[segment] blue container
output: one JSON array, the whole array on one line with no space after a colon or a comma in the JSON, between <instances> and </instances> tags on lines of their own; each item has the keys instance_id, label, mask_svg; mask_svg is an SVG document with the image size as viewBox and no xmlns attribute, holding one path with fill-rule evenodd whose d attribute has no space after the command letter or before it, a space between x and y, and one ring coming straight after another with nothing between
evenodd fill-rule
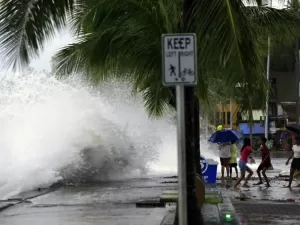
<instances>
[{"instance_id":1,"label":"blue container","mask_svg":"<svg viewBox=\"0 0 300 225\"><path fill-rule=\"evenodd\" d=\"M207 159L206 162L207 160L207 167L206 171L202 174L204 182L208 184L214 184L216 183L217 171L218 162L215 161L211 159Z\"/></svg>"}]
</instances>

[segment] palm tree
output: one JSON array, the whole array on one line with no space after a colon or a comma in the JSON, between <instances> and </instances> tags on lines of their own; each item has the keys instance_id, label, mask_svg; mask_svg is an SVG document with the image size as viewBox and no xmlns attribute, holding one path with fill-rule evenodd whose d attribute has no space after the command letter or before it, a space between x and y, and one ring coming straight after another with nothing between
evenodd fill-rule
<instances>
[{"instance_id":1,"label":"palm tree","mask_svg":"<svg viewBox=\"0 0 300 225\"><path fill-rule=\"evenodd\" d=\"M214 80L222 80L222 91L230 91L238 83L242 83L242 96L250 101L253 90L261 90L262 94L261 98L265 99L267 86L263 56L267 52L261 51L266 44L265 37L276 38L280 33L280 39L289 39L298 34L300 18L296 12L259 7L248 7L240 0L207 0L195 1L186 9L189 15L187 23L183 24L183 7L179 1L159 0L37 0L19 1L15 0L1 0L0 5L0 25L1 47L7 60L7 65L16 67L21 64L28 64L30 57L36 55L43 45L43 41L52 36L56 28L62 28L69 20L77 38L76 42L67 46L57 53L53 60L53 67L56 73L61 76L76 73L84 73L88 79L95 83L105 79L116 78L128 79L133 82L135 92L141 93L150 116L158 116L163 114L170 102L174 102L174 91L161 85L161 33L193 32L197 33L198 51L198 84L196 90L197 96L202 104L210 105L212 89ZM191 135L187 142L187 156L188 172L188 212L189 224L200 224L201 220L196 205L194 190L195 164L199 164L199 159L193 156L199 153L199 136L197 132L200 123L191 120L198 115L195 98L189 98L195 101L190 104L189 112L193 114L190 120ZM194 93L192 89L188 94L193 97Z\"/></svg>"}]
</instances>

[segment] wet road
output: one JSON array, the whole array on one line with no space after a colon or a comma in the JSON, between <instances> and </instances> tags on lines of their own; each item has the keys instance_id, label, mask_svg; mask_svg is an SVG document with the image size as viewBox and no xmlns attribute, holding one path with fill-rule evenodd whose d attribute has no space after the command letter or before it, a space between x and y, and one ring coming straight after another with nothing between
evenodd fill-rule
<instances>
[{"instance_id":1,"label":"wet road","mask_svg":"<svg viewBox=\"0 0 300 225\"><path fill-rule=\"evenodd\" d=\"M274 169L267 171L267 175L270 179L271 188L267 188L264 184L257 186L253 184L258 183L258 177L256 173L256 170L260 162L260 158L256 156L256 164L250 165L250 166L254 172L254 176L249 182L250 188L245 188L233 189L232 187L236 181L228 181L220 182L221 190L225 192L229 195L236 210L238 216L242 225L267 225L271 224L276 225L298 225L300 220L300 187L296 187L300 184L300 180L294 180L292 189L284 188L287 183L288 177L281 177L277 176L283 171L289 172L290 165L285 165L286 158L273 158L272 162Z\"/></svg>"},{"instance_id":2,"label":"wet road","mask_svg":"<svg viewBox=\"0 0 300 225\"><path fill-rule=\"evenodd\" d=\"M277 159L272 159L274 170L267 171L267 175L270 179L271 188L267 188L264 184L257 186L253 185L258 182L256 171L255 171L259 164L260 160L258 159L256 164L250 166L255 173L253 179L249 182L250 188L241 188L237 190L230 188L226 190L226 191L231 198L233 204L240 219L241 225L267 225L271 224L275 225L279 225L283 224L288 225L298 225L300 220L300 187L297 187L300 183L299 179L294 180L292 189L284 188L287 183L287 177L278 177L279 173L283 171L289 172L290 165L285 165L286 158L281 158Z\"/></svg>"},{"instance_id":3,"label":"wet road","mask_svg":"<svg viewBox=\"0 0 300 225\"><path fill-rule=\"evenodd\" d=\"M150 178L152 179L143 179L129 180L121 182L105 183L75 187L64 187L45 195L32 199L28 202L17 205L5 210L0 213L0 225L93 225L97 224L106 225L160 225L168 209L164 208L136 208L135 203L140 200L147 199L155 199L159 197L163 191L176 189L178 184L172 183L163 183L166 181L176 181L171 179ZM291 190L282 187L287 183L286 178L277 178L278 174L283 170L288 170L289 166L284 165L285 159L273 159L274 170L267 172L271 180L272 188L267 188L263 186L254 186L253 184L257 182L257 178L250 181L250 188L242 188L238 190L228 189L221 186L221 190L227 192L231 198L240 219L242 225L254 225L258 224L263 225L272 224L277 225L281 224L290 225L299 224L300 216L300 188L296 187ZM297 186L300 182L296 181L293 185ZM250 166L255 169L258 164Z\"/></svg>"},{"instance_id":4,"label":"wet road","mask_svg":"<svg viewBox=\"0 0 300 225\"><path fill-rule=\"evenodd\" d=\"M256 181L250 181L251 188L242 188L236 191L234 190L227 190L229 194L232 198L232 202L240 219L242 225L267 225L271 224L278 225L282 224L289 225L294 225L299 224L300 218L300 187L294 187L293 189L283 188L283 186L287 182L283 180L273 180L271 183L272 187L268 188L264 187L263 185L259 187L253 185Z\"/></svg>"},{"instance_id":5,"label":"wet road","mask_svg":"<svg viewBox=\"0 0 300 225\"><path fill-rule=\"evenodd\" d=\"M95 185L91 186L71 187L65 187L43 196L33 199L29 203L25 203L14 206L0 213L0 225L6 225L60 225L114 225L159 225L167 212L167 208L136 208L135 203L141 199L152 198L158 198L163 190L167 190L174 189L175 184L162 184L160 179L144 179L140 180L132 180L125 182L119 182Z\"/></svg>"}]
</instances>

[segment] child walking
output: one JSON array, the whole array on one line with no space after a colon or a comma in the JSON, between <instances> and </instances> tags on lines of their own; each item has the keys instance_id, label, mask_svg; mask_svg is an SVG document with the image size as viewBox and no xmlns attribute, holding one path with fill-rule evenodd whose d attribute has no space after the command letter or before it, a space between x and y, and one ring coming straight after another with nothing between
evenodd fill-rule
<instances>
[{"instance_id":1,"label":"child walking","mask_svg":"<svg viewBox=\"0 0 300 225\"><path fill-rule=\"evenodd\" d=\"M261 172L266 182L266 186L269 187L270 187L269 181L267 176L266 175L266 170L270 167L272 166L271 161L269 150L266 144L267 143L267 139L265 137L261 137L261 145L259 149L261 151L262 155L262 161L259 166L257 170L257 173L259 178L259 182L256 184L254 185L258 185L263 184L262 178L261 176Z\"/></svg>"},{"instance_id":2,"label":"child walking","mask_svg":"<svg viewBox=\"0 0 300 225\"><path fill-rule=\"evenodd\" d=\"M238 147L236 146L235 141L233 141L231 142L231 146L230 150L231 152L230 167L230 178L232 178L232 168L235 168L236 175L236 179L238 179L238 175L237 162L237 151Z\"/></svg>"},{"instance_id":3,"label":"child walking","mask_svg":"<svg viewBox=\"0 0 300 225\"><path fill-rule=\"evenodd\" d=\"M244 187L249 187L247 183L248 183L248 181L253 174L253 171L247 166L248 160L250 157L251 159L250 155L252 152L251 142L250 138L246 137L245 139L244 137L244 144L241 150L240 155L239 166L241 174L240 178L239 178L234 186L235 189L241 182L245 177L246 172L247 170L248 174L245 180Z\"/></svg>"}]
</instances>

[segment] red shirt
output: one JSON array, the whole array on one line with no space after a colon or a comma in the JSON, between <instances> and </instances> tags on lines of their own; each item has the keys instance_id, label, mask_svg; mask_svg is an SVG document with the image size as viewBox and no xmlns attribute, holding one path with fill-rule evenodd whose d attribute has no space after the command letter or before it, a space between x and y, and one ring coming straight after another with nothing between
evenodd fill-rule
<instances>
[{"instance_id":1,"label":"red shirt","mask_svg":"<svg viewBox=\"0 0 300 225\"><path fill-rule=\"evenodd\" d=\"M252 150L251 146L247 146L241 151L240 156L240 160L241 160L246 163L248 163L248 159L250 154L251 154Z\"/></svg>"},{"instance_id":2,"label":"red shirt","mask_svg":"<svg viewBox=\"0 0 300 225\"><path fill-rule=\"evenodd\" d=\"M262 162L265 163L270 163L271 161L269 153L269 149L267 148L266 144L263 144L262 147L261 151L262 153Z\"/></svg>"}]
</instances>

